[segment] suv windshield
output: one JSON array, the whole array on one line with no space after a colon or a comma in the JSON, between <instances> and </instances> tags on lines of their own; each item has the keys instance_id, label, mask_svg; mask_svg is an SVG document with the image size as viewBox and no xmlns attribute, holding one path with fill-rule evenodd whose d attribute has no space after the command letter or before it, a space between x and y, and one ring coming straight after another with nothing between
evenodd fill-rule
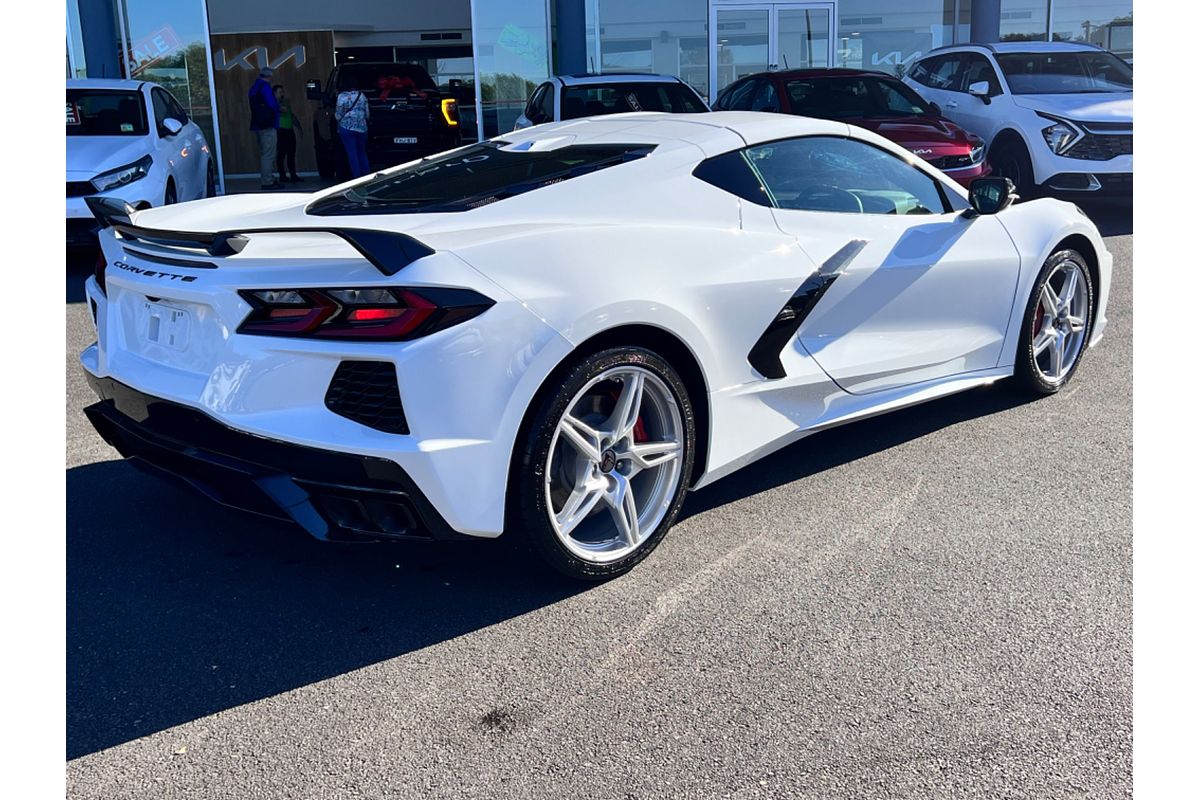
<instances>
[{"instance_id":1,"label":"suv windshield","mask_svg":"<svg viewBox=\"0 0 1200 800\"><path fill-rule=\"evenodd\" d=\"M535 150L536 140L516 144L495 140L477 144L426 159L389 174L376 176L339 193L320 199L309 206L308 213L319 215L371 213L421 213L465 211L598 170L644 157L655 148L652 144L603 144L566 146L548 150Z\"/></svg>"},{"instance_id":2,"label":"suv windshield","mask_svg":"<svg viewBox=\"0 0 1200 800\"><path fill-rule=\"evenodd\" d=\"M795 79L787 81L786 87L793 113L826 119L932 115L932 108L905 84L889 79L870 76Z\"/></svg>"},{"instance_id":3,"label":"suv windshield","mask_svg":"<svg viewBox=\"0 0 1200 800\"><path fill-rule=\"evenodd\" d=\"M68 89L66 93L66 136L144 136L148 134L147 117L142 95L136 91L114 90Z\"/></svg>"},{"instance_id":4,"label":"suv windshield","mask_svg":"<svg viewBox=\"0 0 1200 800\"><path fill-rule=\"evenodd\" d=\"M996 59L1014 94L1052 94L1122 92L1132 91L1133 75L1131 67L1111 53L1104 51L1088 52L1040 53L1008 53L996 55Z\"/></svg>"},{"instance_id":5,"label":"suv windshield","mask_svg":"<svg viewBox=\"0 0 1200 800\"><path fill-rule=\"evenodd\" d=\"M410 64L376 63L372 64L347 64L339 66L336 88L337 92L359 90L370 96L384 89L390 89L392 93L402 89L408 89L410 93L437 91L437 87L427 72L419 66Z\"/></svg>"},{"instance_id":6,"label":"suv windshield","mask_svg":"<svg viewBox=\"0 0 1200 800\"><path fill-rule=\"evenodd\" d=\"M592 116L639 111L677 113L702 113L708 111L701 99L689 86L675 82L654 83L648 82L631 82L616 84L592 84L564 87L562 94L562 112L560 117L564 120Z\"/></svg>"}]
</instances>

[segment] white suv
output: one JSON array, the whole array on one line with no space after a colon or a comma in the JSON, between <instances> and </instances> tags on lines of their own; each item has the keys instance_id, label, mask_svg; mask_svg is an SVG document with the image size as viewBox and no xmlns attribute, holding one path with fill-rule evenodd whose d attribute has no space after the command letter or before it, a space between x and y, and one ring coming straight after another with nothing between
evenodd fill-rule
<instances>
[{"instance_id":1,"label":"white suv","mask_svg":"<svg viewBox=\"0 0 1200 800\"><path fill-rule=\"evenodd\" d=\"M1093 45L1074 43L1012 42L995 44L973 44L939 48L912 65L903 80L927 100L938 105L944 116L986 140L987 156L996 174L1011 178L1019 193L1028 197L1039 187L1064 192L1098 192L1128 194L1132 188L1133 109L1132 67L1114 55Z\"/></svg>"},{"instance_id":2,"label":"white suv","mask_svg":"<svg viewBox=\"0 0 1200 800\"><path fill-rule=\"evenodd\" d=\"M531 95L521 116L516 120L514 131L550 122L608 114L644 111L675 113L702 113L710 110L706 103L692 87L676 76L636 73L608 73L555 76L540 84Z\"/></svg>"}]
</instances>

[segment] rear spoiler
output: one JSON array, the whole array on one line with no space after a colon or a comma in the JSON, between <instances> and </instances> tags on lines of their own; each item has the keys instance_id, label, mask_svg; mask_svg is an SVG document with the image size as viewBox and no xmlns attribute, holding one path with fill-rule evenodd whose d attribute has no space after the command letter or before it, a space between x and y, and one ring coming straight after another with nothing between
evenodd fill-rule
<instances>
[{"instance_id":1,"label":"rear spoiler","mask_svg":"<svg viewBox=\"0 0 1200 800\"><path fill-rule=\"evenodd\" d=\"M111 227L125 238L160 246L205 250L212 257L227 257L240 252L248 242L247 234L264 233L305 233L322 232L338 236L347 242L384 275L392 276L409 264L436 251L404 233L348 228L302 227L258 228L206 233L157 230L138 226L133 223L132 214L138 210L124 201L114 198L86 197L85 201L102 228Z\"/></svg>"}]
</instances>

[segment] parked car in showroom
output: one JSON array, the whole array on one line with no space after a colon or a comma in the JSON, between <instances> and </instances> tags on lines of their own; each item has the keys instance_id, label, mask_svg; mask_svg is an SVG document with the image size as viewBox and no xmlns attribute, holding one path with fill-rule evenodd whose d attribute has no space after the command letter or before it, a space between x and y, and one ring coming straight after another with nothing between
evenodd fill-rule
<instances>
[{"instance_id":1,"label":"parked car in showroom","mask_svg":"<svg viewBox=\"0 0 1200 800\"><path fill-rule=\"evenodd\" d=\"M539 85L532 93L521 116L517 119L514 131L550 122L602 115L643 111L674 113L701 113L709 111L708 105L692 87L675 76L638 73L608 73L555 76Z\"/></svg>"},{"instance_id":2,"label":"parked car in showroom","mask_svg":"<svg viewBox=\"0 0 1200 800\"><path fill-rule=\"evenodd\" d=\"M385 168L460 146L461 128L457 101L451 94L441 91L425 69L419 65L384 62L353 62L334 66L323 89L319 80L307 81L307 97L320 103L311 123L319 175L325 179L350 177L346 153L338 133L338 124L334 116L338 94L344 91L362 90L369 109L367 155L371 168Z\"/></svg>"},{"instance_id":3,"label":"parked car in showroom","mask_svg":"<svg viewBox=\"0 0 1200 800\"><path fill-rule=\"evenodd\" d=\"M1012 180L1018 193L1027 197L1039 190L1130 195L1132 188L1133 116L1133 77L1131 67L1115 55L1091 44L1023 41L994 44L961 45L937 49L913 64L903 80L929 101L938 104L945 115L987 141L987 157L996 173Z\"/></svg>"},{"instance_id":4,"label":"parked car in showroom","mask_svg":"<svg viewBox=\"0 0 1200 800\"><path fill-rule=\"evenodd\" d=\"M127 80L71 79L66 81L66 223L68 246L95 245L98 224L83 198L94 195L117 198L138 209L213 196L216 185L215 165L204 134L167 89L145 81Z\"/></svg>"},{"instance_id":5,"label":"parked car in showroom","mask_svg":"<svg viewBox=\"0 0 1200 800\"><path fill-rule=\"evenodd\" d=\"M873 131L911 151L965 186L991 172L984 158L984 141L954 124L897 78L880 72L849 69L805 69L763 73L744 77L723 89L713 109L777 112L840 121Z\"/></svg>"},{"instance_id":6,"label":"parked car in showroom","mask_svg":"<svg viewBox=\"0 0 1200 800\"><path fill-rule=\"evenodd\" d=\"M603 579L629 570L651 552L677 517L685 495L814 432L1007 378L1035 396L1061 391L1105 330L1112 258L1093 223L1074 204L1046 198L1012 206L1006 179L978 178L969 191L892 141L844 123L778 114L717 112L703 115L629 114L536 126L313 194L244 195L143 212L101 200L103 261L85 283L98 338L80 357L99 401L85 411L102 437L135 463L180 477L222 503L293 521L319 539L455 539L512 537L572 578Z\"/></svg>"}]
</instances>

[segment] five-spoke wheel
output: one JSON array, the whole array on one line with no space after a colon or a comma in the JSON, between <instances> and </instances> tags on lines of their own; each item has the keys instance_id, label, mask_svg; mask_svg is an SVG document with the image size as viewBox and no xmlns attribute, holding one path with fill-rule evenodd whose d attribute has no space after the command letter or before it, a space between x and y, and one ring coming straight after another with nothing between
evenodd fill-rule
<instances>
[{"instance_id":1,"label":"five-spoke wheel","mask_svg":"<svg viewBox=\"0 0 1200 800\"><path fill-rule=\"evenodd\" d=\"M685 387L672 367L654 353L638 348L613 348L583 359L539 411L531 426L524 461L530 475L541 483L536 487L521 473L516 474L520 523L527 540L555 567L575 577L596 578L610 577L628 570L656 546L678 512L691 468L695 420Z\"/></svg>"},{"instance_id":2,"label":"five-spoke wheel","mask_svg":"<svg viewBox=\"0 0 1200 800\"><path fill-rule=\"evenodd\" d=\"M1072 250L1055 252L1047 261L1036 283L1030 300L1018 354L1017 377L1032 389L1041 393L1053 393L1063 386L1074 373L1084 352L1091 329L1090 320L1092 305L1092 281L1086 262L1080 254Z\"/></svg>"}]
</instances>

